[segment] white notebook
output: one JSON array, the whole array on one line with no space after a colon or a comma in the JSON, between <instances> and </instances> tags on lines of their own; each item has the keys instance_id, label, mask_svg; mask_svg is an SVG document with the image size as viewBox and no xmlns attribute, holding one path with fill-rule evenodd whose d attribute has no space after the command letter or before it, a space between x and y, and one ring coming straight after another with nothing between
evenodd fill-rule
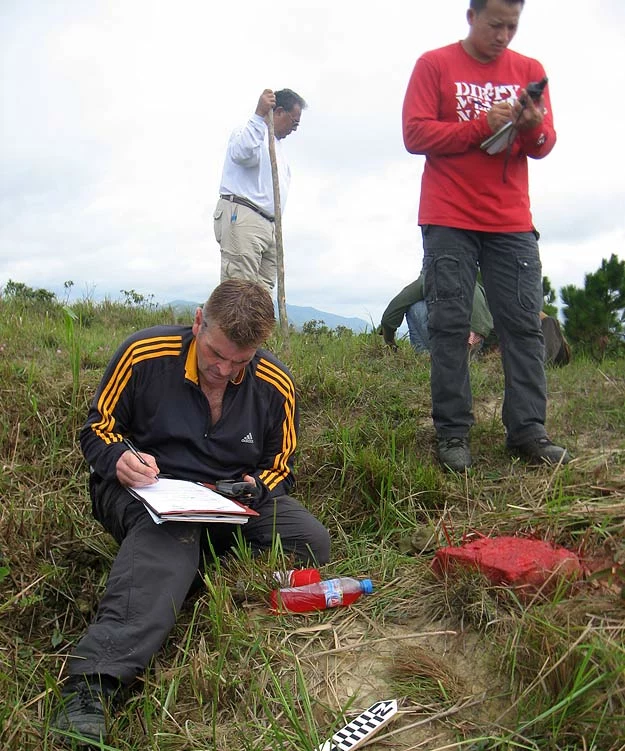
<instances>
[{"instance_id":1,"label":"white notebook","mask_svg":"<svg viewBox=\"0 0 625 751\"><path fill-rule=\"evenodd\" d=\"M517 131L511 122L509 122L488 138L483 141L480 145L481 149L492 155L496 154L504 150L516 137Z\"/></svg>"},{"instance_id":2,"label":"white notebook","mask_svg":"<svg viewBox=\"0 0 625 751\"><path fill-rule=\"evenodd\" d=\"M189 481L166 478L159 478L155 484L138 488L129 488L130 492L145 505L155 522L160 523L164 521L188 521L210 523L232 523L241 524L246 523L249 517L259 515L255 511L235 500L226 497L212 490L204 484Z\"/></svg>"}]
</instances>

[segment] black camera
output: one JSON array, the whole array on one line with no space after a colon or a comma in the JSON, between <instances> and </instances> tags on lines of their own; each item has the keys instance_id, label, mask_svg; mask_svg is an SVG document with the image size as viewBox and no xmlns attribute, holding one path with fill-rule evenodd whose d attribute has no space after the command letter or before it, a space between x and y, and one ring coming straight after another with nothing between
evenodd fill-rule
<instances>
[{"instance_id":1,"label":"black camera","mask_svg":"<svg viewBox=\"0 0 625 751\"><path fill-rule=\"evenodd\" d=\"M225 496L232 498L244 500L253 500L258 498L260 494L258 486L254 483L250 483L242 481L218 480L215 486L217 492Z\"/></svg>"},{"instance_id":2,"label":"black camera","mask_svg":"<svg viewBox=\"0 0 625 751\"><path fill-rule=\"evenodd\" d=\"M529 97L535 102L539 101L548 82L548 78L546 76L538 82L532 82L527 85L526 90Z\"/></svg>"}]
</instances>

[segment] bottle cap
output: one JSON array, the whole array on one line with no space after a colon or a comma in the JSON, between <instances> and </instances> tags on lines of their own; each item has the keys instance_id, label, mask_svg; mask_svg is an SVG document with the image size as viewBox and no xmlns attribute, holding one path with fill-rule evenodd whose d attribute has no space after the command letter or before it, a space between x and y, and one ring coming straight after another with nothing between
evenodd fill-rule
<instances>
[{"instance_id":1,"label":"bottle cap","mask_svg":"<svg viewBox=\"0 0 625 751\"><path fill-rule=\"evenodd\" d=\"M360 584L361 590L364 594L371 594L373 591L373 585L372 580L368 579L360 580Z\"/></svg>"}]
</instances>

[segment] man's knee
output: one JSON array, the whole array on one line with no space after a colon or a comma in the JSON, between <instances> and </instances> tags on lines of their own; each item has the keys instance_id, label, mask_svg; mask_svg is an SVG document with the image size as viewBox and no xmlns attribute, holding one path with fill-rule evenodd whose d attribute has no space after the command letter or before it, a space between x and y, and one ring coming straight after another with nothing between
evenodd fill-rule
<instances>
[{"instance_id":1,"label":"man's knee","mask_svg":"<svg viewBox=\"0 0 625 751\"><path fill-rule=\"evenodd\" d=\"M308 537L307 548L309 549L312 560L310 562L320 566L329 562L330 558L331 545L329 532L321 523L313 517L314 524L310 524L308 532Z\"/></svg>"},{"instance_id":2,"label":"man's knee","mask_svg":"<svg viewBox=\"0 0 625 751\"><path fill-rule=\"evenodd\" d=\"M299 517L297 526L287 525L276 531L276 535L279 539L283 551L294 556L298 563L305 566L318 565L323 565L330 560L330 536L328 531L318 519L306 512Z\"/></svg>"},{"instance_id":3,"label":"man's knee","mask_svg":"<svg viewBox=\"0 0 625 751\"><path fill-rule=\"evenodd\" d=\"M324 525L295 499L287 495L269 499L260 507L255 508L262 515L244 525L243 532L256 551L270 548L278 539L283 552L294 556L302 565L322 565L328 562L330 557L330 535Z\"/></svg>"}]
</instances>

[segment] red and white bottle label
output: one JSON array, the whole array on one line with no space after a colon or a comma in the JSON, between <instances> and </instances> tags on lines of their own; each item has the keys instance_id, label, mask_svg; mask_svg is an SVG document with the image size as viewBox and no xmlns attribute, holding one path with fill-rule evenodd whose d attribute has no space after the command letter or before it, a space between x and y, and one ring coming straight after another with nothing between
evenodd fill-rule
<instances>
[{"instance_id":1,"label":"red and white bottle label","mask_svg":"<svg viewBox=\"0 0 625 751\"><path fill-rule=\"evenodd\" d=\"M342 605L343 601L343 593L339 579L331 579L323 582L323 585L326 603L326 608L336 607Z\"/></svg>"}]
</instances>

